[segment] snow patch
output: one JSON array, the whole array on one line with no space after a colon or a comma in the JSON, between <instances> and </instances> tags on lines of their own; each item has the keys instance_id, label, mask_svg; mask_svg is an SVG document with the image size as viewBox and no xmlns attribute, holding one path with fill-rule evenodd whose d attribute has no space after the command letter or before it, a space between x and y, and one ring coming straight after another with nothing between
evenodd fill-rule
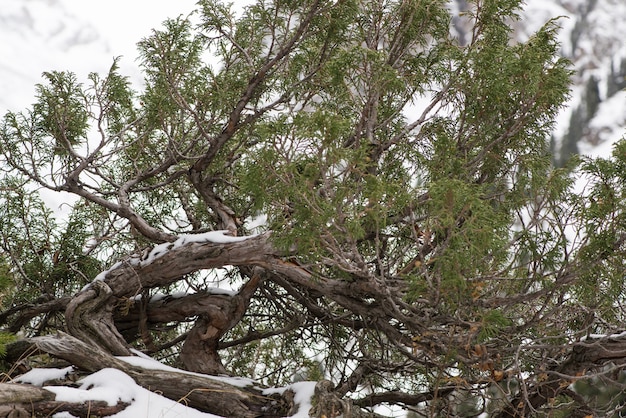
<instances>
[{"instance_id":1,"label":"snow patch","mask_svg":"<svg viewBox=\"0 0 626 418\"><path fill-rule=\"evenodd\" d=\"M38 386L42 386L45 382L58 379L62 379L66 377L68 373L70 373L74 370L73 366L69 366L64 368L34 368L22 375L15 379L16 382L24 383L33 385Z\"/></svg>"},{"instance_id":2,"label":"snow patch","mask_svg":"<svg viewBox=\"0 0 626 418\"><path fill-rule=\"evenodd\" d=\"M238 292L233 290L226 289L217 287L210 287L206 289L207 293L215 295L221 295L234 296L238 294Z\"/></svg>"},{"instance_id":3,"label":"snow patch","mask_svg":"<svg viewBox=\"0 0 626 418\"><path fill-rule=\"evenodd\" d=\"M110 406L116 405L119 401L129 403L134 400L136 393L136 384L132 378L117 369L105 368L81 380L82 385L78 388L50 386L44 388L55 393L57 401L71 402L100 401L104 401Z\"/></svg>"},{"instance_id":4,"label":"snow patch","mask_svg":"<svg viewBox=\"0 0 626 418\"><path fill-rule=\"evenodd\" d=\"M612 334L591 334L580 339L583 341L590 339L591 340L604 339L617 340L622 339L626 337L626 331L621 331L623 332Z\"/></svg>"},{"instance_id":5,"label":"snow patch","mask_svg":"<svg viewBox=\"0 0 626 418\"><path fill-rule=\"evenodd\" d=\"M247 230L251 231L260 230L268 226L268 218L267 214L260 214L260 215L246 219L244 226Z\"/></svg>"},{"instance_id":6,"label":"snow patch","mask_svg":"<svg viewBox=\"0 0 626 418\"><path fill-rule=\"evenodd\" d=\"M606 142L614 143L623 137L626 124L626 91L620 91L612 96L608 99L600 104L596 114L589 124L589 131L596 132L597 140L600 145ZM591 149L590 152L597 156L608 157L608 155L604 155L597 152L597 150Z\"/></svg>"},{"instance_id":7,"label":"snow patch","mask_svg":"<svg viewBox=\"0 0 626 418\"><path fill-rule=\"evenodd\" d=\"M170 251L191 243L205 243L210 242L218 244L223 244L243 241L258 236L257 234L245 236L231 236L227 230L220 230L197 234L183 234L175 241L171 243L164 243L157 245L147 254L142 257L135 257L122 261L116 263L109 268L99 273L92 281L104 280L109 272L117 268L124 262L141 266L150 264ZM229 291L216 288L211 292L217 294L231 294ZM87 284L82 290L86 290L91 284Z\"/></svg>"},{"instance_id":8,"label":"snow patch","mask_svg":"<svg viewBox=\"0 0 626 418\"><path fill-rule=\"evenodd\" d=\"M120 402L131 403L128 407L113 416L119 418L142 417L177 418L183 417L190 418L220 418L215 415L201 412L171 400L138 386L130 376L116 369L103 369L79 381L82 385L78 388L54 386L43 387L56 394L56 401L75 403L90 401L103 401L112 406ZM64 413L53 415L57 418L71 417L71 414Z\"/></svg>"},{"instance_id":9,"label":"snow patch","mask_svg":"<svg viewBox=\"0 0 626 418\"><path fill-rule=\"evenodd\" d=\"M73 370L71 366L64 368L33 369L20 377L15 381L40 386L56 395L55 400L60 402L77 403L92 401L99 401L106 402L110 407L120 402L131 404L113 417L121 418L148 417L173 418L221 418L212 414L204 413L171 400L141 387L132 378L122 371L108 367L79 380L79 388L63 386L43 386L44 382L52 380L65 378ZM118 358L132 365L147 369L168 371L200 376L217 380L238 387L254 387L256 382L246 378L219 376L212 376L196 373L188 372L165 365L136 350L132 350L136 356ZM312 406L311 401L315 388L316 382L296 382L286 387L280 388L270 388L263 390L263 394L283 393L289 389L295 393L294 401L298 406L298 412L291 418L309 418L308 413ZM72 418L71 414L65 412L55 414L54 418Z\"/></svg>"},{"instance_id":10,"label":"snow patch","mask_svg":"<svg viewBox=\"0 0 626 418\"><path fill-rule=\"evenodd\" d=\"M199 234L187 234L181 235L179 239L174 242L174 248L182 246L188 243L201 243L205 242L222 243L229 243L243 241L256 235L246 236L235 236L229 235L229 231L225 230L218 230Z\"/></svg>"}]
</instances>

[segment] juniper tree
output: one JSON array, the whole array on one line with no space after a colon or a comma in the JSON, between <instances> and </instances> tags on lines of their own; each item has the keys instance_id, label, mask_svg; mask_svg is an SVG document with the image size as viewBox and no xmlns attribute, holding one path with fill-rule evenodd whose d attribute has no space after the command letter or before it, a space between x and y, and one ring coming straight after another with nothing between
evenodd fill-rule
<instances>
[{"instance_id":1,"label":"juniper tree","mask_svg":"<svg viewBox=\"0 0 626 418\"><path fill-rule=\"evenodd\" d=\"M200 0L195 14L170 20L139 43L146 86L135 92L115 61L107 74L82 77L66 72L46 72L32 110L6 114L2 127L2 278L14 284L3 289L0 320L6 331L21 333L27 343L87 370L123 366L110 355L130 355L132 347L190 371L253 377L264 385L284 385L296 379L330 380L319 387L326 395L311 413L358 416L358 409L391 405L426 416L480 414L507 416L614 407L610 402L597 406L576 392L575 380L620 376L624 336L607 336L620 328L624 245L622 144L612 160L589 161L557 170L550 166L549 140L556 113L567 98L570 73L567 62L557 56L558 21L549 21L526 42L513 41L511 23L518 18L521 1L473 1L465 17L470 30L463 45L450 34L451 17L444 1L260 1L239 12L218 1ZM221 389L186 399L195 407L221 415L254 416L269 405L238 388ZM67 220L56 220L36 192L41 188L78 197ZM176 399L181 395L171 383L124 368L137 381ZM583 171L590 182L588 201L574 192L574 178ZM15 361L21 351L8 345L7 361ZM289 406L273 413L289 415Z\"/></svg>"}]
</instances>

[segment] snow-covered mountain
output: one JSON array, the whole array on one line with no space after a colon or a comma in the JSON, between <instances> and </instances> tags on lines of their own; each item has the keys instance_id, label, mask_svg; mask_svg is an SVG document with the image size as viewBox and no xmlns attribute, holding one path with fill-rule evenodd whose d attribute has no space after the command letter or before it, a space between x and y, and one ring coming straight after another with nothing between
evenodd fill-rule
<instances>
[{"instance_id":1,"label":"snow-covered mountain","mask_svg":"<svg viewBox=\"0 0 626 418\"><path fill-rule=\"evenodd\" d=\"M622 0L528 0L518 32L520 36L526 36L548 19L561 16L558 20L562 27L559 38L562 46L562 55L571 60L575 70L571 99L561 115L555 134L557 154L567 154L573 152L602 156L610 156L612 144L623 136L626 131L626 52L626 2Z\"/></svg>"},{"instance_id":2,"label":"snow-covered mountain","mask_svg":"<svg viewBox=\"0 0 626 418\"><path fill-rule=\"evenodd\" d=\"M41 81L41 72L54 69L74 71L82 79L91 71L105 72L111 64L113 57L122 55L121 68L136 83L141 82L137 67L135 44L166 17L189 13L193 8L194 0L182 0L177 2L146 0L94 2L81 0L3 0L0 10L0 74L0 115L9 110L21 110L33 102L34 85ZM522 41L551 18L560 17L562 54L573 62L575 73L571 99L561 114L554 135L555 154L557 160L572 152L599 155L609 155L612 143L622 137L626 129L626 50L626 0L527 0L521 20L515 24L515 36ZM460 11L467 7L467 0L451 0L452 10Z\"/></svg>"}]
</instances>

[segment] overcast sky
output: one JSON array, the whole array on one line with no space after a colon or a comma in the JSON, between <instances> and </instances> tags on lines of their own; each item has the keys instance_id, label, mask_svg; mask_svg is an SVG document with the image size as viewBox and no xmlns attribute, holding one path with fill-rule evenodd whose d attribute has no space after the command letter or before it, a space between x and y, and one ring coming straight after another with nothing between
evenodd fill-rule
<instances>
[{"instance_id":1,"label":"overcast sky","mask_svg":"<svg viewBox=\"0 0 626 418\"><path fill-rule=\"evenodd\" d=\"M109 43L112 55L136 56L136 43L143 38L150 34L151 28L160 27L165 18L189 14L195 7L196 0L97 0L60 0L69 12L91 23Z\"/></svg>"}]
</instances>

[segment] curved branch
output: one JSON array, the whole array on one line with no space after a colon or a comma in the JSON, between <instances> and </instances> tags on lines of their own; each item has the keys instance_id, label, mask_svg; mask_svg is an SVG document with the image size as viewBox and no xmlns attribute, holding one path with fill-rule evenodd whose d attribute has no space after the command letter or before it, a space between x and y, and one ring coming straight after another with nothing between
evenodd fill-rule
<instances>
[{"instance_id":1,"label":"curved branch","mask_svg":"<svg viewBox=\"0 0 626 418\"><path fill-rule=\"evenodd\" d=\"M376 406L383 403L394 404L415 405L432 400L438 397L444 397L459 388L456 387L439 387L436 391L432 391L415 394L411 394L399 391L392 391L380 393L374 393L353 401L354 404L363 408Z\"/></svg>"},{"instance_id":2,"label":"curved branch","mask_svg":"<svg viewBox=\"0 0 626 418\"><path fill-rule=\"evenodd\" d=\"M82 292L72 299L68 305L65 312L67 328L72 335L80 337L84 341L88 341L101 347L105 347L110 352L116 355L130 355L130 351L113 323L112 318L113 304L110 303L112 292L109 286L102 281L94 281L91 285L88 290Z\"/></svg>"},{"instance_id":3,"label":"curved branch","mask_svg":"<svg viewBox=\"0 0 626 418\"><path fill-rule=\"evenodd\" d=\"M32 319L38 315L56 312L64 311L67 305L70 301L72 297L66 296L61 298L46 301L42 301L40 298L33 303L23 304L11 307L0 314L0 324L8 323L8 332L16 333Z\"/></svg>"}]
</instances>

